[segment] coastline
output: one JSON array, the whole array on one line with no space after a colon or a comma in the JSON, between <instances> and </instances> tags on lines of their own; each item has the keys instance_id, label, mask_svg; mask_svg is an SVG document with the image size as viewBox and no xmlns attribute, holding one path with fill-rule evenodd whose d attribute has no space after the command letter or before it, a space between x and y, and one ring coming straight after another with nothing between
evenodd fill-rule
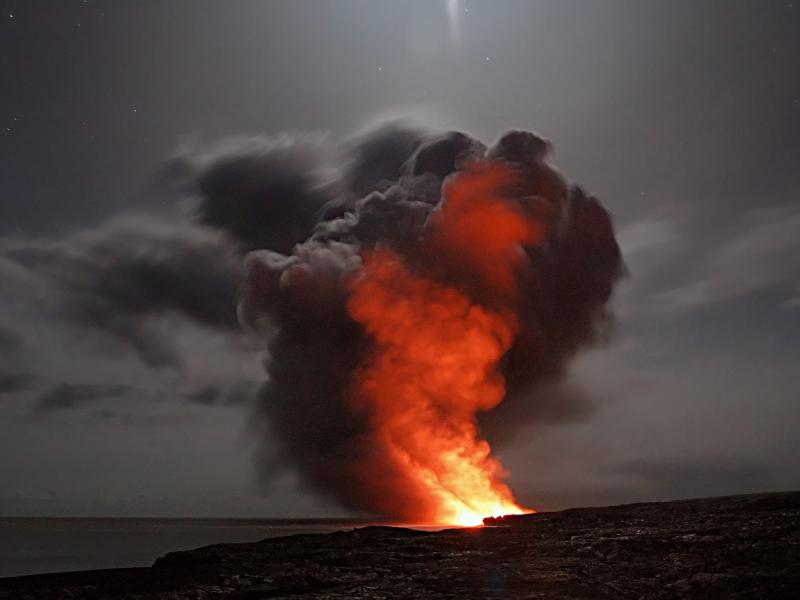
<instances>
[{"instance_id":1,"label":"coastline","mask_svg":"<svg viewBox=\"0 0 800 600\"><path fill-rule=\"evenodd\" d=\"M0 580L0 599L87 598L149 599L309 597L323 595L327 598L449 598L496 597L597 598L748 597L795 598L800 586L800 492L779 493L577 509L488 520L485 527L429 532L389 526L370 526L349 531L270 538L255 543L217 544L193 550L167 553L148 568L121 569L29 576Z\"/></svg>"}]
</instances>

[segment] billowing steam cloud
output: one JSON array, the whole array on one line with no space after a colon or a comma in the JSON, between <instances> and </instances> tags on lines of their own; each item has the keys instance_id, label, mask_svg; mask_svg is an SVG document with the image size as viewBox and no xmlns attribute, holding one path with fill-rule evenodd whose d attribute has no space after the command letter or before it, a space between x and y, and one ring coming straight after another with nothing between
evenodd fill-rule
<instances>
[{"instance_id":1,"label":"billowing steam cloud","mask_svg":"<svg viewBox=\"0 0 800 600\"><path fill-rule=\"evenodd\" d=\"M209 148L183 148L166 167L195 197L153 215L122 214L95 228L50 240L20 237L0 239L0 301L13 310L0 318L0 347L10 363L0 375L0 395L33 398L37 415L82 410L111 415L102 402L166 393L197 405L239 405L252 398L252 376L242 363L256 347L241 337L241 324L266 342L268 376L256 401L252 422L259 435L258 470L264 482L291 468L309 488L353 510L411 520L471 524L487 514L522 511L504 480L504 469L490 451L510 440L527 421L566 421L587 413L586 396L563 380L568 360L582 347L601 339L610 319L605 307L623 267L609 216L596 200L572 186L547 162L549 143L530 132L510 132L490 147L461 132L434 134L400 120L344 141L339 157L322 135L232 138ZM96 371L66 370L49 358L49 344L20 336L17 320L45 314L57 335L79 338L86 349L120 360L134 359L156 381L143 392ZM197 338L226 355L226 364L209 373L206 347ZM185 221L190 207L196 221Z\"/></svg>"},{"instance_id":2,"label":"billowing steam cloud","mask_svg":"<svg viewBox=\"0 0 800 600\"><path fill-rule=\"evenodd\" d=\"M243 325L266 336L268 377L257 404L256 420L265 441L259 464L266 479L282 464L294 465L306 485L351 509L406 519L445 519L459 516L466 506L475 512L516 506L485 441L503 442L528 415L539 415L574 353L601 338L610 320L605 306L624 268L609 215L595 198L572 186L547 161L549 142L530 132L510 131L490 148L460 132L434 136L397 124L374 133L351 151L351 161L337 185L313 186L307 173L294 184L258 173L258 162L228 163L214 176L201 177L206 222L221 224L254 251L247 254L240 314ZM223 185L232 179L249 188L244 202L259 205L252 220L227 218ZM481 504L454 474L453 455L472 470L463 477L487 477L486 482L470 484L499 500ZM270 221L271 197L263 194L275 180L281 199L275 206L276 220ZM269 240L270 228L291 221L291 236ZM294 226L309 228L306 239L285 253L298 230ZM442 326L441 335L415 336L409 342L407 333ZM468 411L457 399L476 397ZM434 344L440 354L419 356ZM233 175L245 173L245 183ZM262 235L254 223L264 223Z\"/></svg>"}]
</instances>

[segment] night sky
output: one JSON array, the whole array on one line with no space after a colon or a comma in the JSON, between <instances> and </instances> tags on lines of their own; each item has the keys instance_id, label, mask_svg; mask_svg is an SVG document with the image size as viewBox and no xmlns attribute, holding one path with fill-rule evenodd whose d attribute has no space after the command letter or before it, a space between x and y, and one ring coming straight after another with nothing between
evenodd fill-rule
<instances>
[{"instance_id":1,"label":"night sky","mask_svg":"<svg viewBox=\"0 0 800 600\"><path fill-rule=\"evenodd\" d=\"M182 183L186 169L248 142L257 144L285 133L306 139L335 171L335 148L381 122L402 117L434 130L462 130L488 142L510 127L536 130L555 144L554 164L599 197L612 213L629 273L613 298L618 325L608 344L579 356L567 381L584 390L593 401L580 415L547 414L500 452L521 502L543 508L800 488L800 406L800 67L800 4L791 1L493 0L328 0L220 1L197 0L1 0L0 21L0 515L321 516L343 512L300 487L290 472L261 487L252 473L253 431L247 422L248 404L264 375L259 345L239 333L234 296L240 260L217 233L198 221L196 195Z\"/></svg>"}]
</instances>

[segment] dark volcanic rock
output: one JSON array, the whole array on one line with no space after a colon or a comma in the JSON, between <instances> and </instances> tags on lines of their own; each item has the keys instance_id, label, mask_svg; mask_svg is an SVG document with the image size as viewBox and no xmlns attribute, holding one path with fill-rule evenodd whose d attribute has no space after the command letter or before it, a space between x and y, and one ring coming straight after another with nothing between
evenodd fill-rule
<instances>
[{"instance_id":1,"label":"dark volcanic rock","mask_svg":"<svg viewBox=\"0 0 800 600\"><path fill-rule=\"evenodd\" d=\"M111 570L24 577L0 580L0 599L103 598L172 599L377 598L800 598L800 492L581 509L487 520L488 527L431 533L391 527L368 527L347 532L274 538L251 544L225 544L169 554L157 560L152 568Z\"/></svg>"}]
</instances>

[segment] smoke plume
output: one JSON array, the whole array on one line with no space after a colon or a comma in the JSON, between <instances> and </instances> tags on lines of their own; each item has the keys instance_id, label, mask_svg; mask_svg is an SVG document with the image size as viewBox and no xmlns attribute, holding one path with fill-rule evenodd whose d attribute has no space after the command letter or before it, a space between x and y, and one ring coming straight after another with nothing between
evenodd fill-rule
<instances>
[{"instance_id":1,"label":"smoke plume","mask_svg":"<svg viewBox=\"0 0 800 600\"><path fill-rule=\"evenodd\" d=\"M489 148L462 132L433 135L393 124L350 149L351 159L335 194L319 211L306 239L285 254L285 241L247 253L240 311L241 323L266 337L268 377L258 399L255 423L264 440L258 467L267 480L283 465L294 465L306 486L350 509L408 520L463 523L491 513L520 511L489 445L507 440L528 415L539 416L575 352L601 339L611 320L606 305L624 268L609 214L596 199L572 185L547 161L550 143L530 131L511 131ZM297 202L304 206L320 206L319 194L305 186ZM243 232L246 247L259 239L257 231ZM269 207L266 203L258 212L260 221Z\"/></svg>"}]
</instances>

